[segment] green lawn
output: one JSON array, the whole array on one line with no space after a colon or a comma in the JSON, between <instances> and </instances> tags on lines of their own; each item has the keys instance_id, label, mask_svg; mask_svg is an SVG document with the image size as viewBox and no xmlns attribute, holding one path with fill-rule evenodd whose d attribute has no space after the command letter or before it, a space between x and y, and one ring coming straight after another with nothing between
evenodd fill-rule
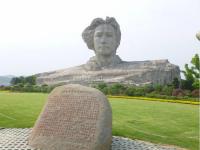
<instances>
[{"instance_id":1,"label":"green lawn","mask_svg":"<svg viewBox=\"0 0 200 150\"><path fill-rule=\"evenodd\" d=\"M112 107L113 115L113 135L118 135L128 137L133 139L137 139L154 142L155 143L160 143L164 144L175 145L193 150L198 150L199 120L198 106L193 105L173 103L150 101L140 100L126 99L114 98L110 98L110 102ZM12 93L0 92L0 127L15 127L19 128L32 127L40 112L44 104L48 94L30 93Z\"/></svg>"},{"instance_id":2,"label":"green lawn","mask_svg":"<svg viewBox=\"0 0 200 150\"><path fill-rule=\"evenodd\" d=\"M0 127L4 127L15 128L15 127L20 128L32 127L38 116L44 104L47 97L47 94L35 93L4 93L0 92Z\"/></svg>"}]
</instances>

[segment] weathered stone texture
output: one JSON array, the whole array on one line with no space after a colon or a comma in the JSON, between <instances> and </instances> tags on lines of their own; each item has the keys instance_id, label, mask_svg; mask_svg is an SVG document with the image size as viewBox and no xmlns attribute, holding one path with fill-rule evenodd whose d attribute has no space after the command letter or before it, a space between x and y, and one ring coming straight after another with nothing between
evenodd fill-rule
<instances>
[{"instance_id":1,"label":"weathered stone texture","mask_svg":"<svg viewBox=\"0 0 200 150\"><path fill-rule=\"evenodd\" d=\"M86 65L83 65L71 68L56 71L47 73L42 73L37 75L37 83L40 84L46 84L50 85L59 84L63 84L76 83L84 85L89 85L96 82L100 82L102 81L106 83L115 83L132 84L136 85L149 84L164 84L171 83L175 77L180 78L180 72L179 67L168 62L168 60L152 60L150 61L140 61L126 62L124 61L119 64L115 66L109 67L110 66L102 68L104 69L93 71L95 70L87 70L85 66Z\"/></svg>"},{"instance_id":2,"label":"weathered stone texture","mask_svg":"<svg viewBox=\"0 0 200 150\"><path fill-rule=\"evenodd\" d=\"M29 138L29 145L46 150L109 150L111 145L112 139L112 115L111 108L107 99L101 92L95 89L77 85L72 84L58 87L52 91L44 108L35 125Z\"/></svg>"}]
</instances>

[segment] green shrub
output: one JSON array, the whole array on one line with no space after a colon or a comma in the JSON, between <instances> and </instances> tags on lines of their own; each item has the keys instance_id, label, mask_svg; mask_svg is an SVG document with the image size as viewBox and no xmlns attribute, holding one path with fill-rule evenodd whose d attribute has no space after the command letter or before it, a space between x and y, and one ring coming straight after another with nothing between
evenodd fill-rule
<instances>
[{"instance_id":1,"label":"green shrub","mask_svg":"<svg viewBox=\"0 0 200 150\"><path fill-rule=\"evenodd\" d=\"M101 83L100 83L95 87L100 90L106 88L107 86L107 84L103 82Z\"/></svg>"},{"instance_id":2,"label":"green shrub","mask_svg":"<svg viewBox=\"0 0 200 150\"><path fill-rule=\"evenodd\" d=\"M162 86L158 84L156 84L155 86L154 84L154 89L157 93L161 93L162 89Z\"/></svg>"},{"instance_id":3,"label":"green shrub","mask_svg":"<svg viewBox=\"0 0 200 150\"><path fill-rule=\"evenodd\" d=\"M33 85L32 85L28 83L27 84L26 83L22 89L24 89L20 91L30 92L33 92Z\"/></svg>"},{"instance_id":4,"label":"green shrub","mask_svg":"<svg viewBox=\"0 0 200 150\"><path fill-rule=\"evenodd\" d=\"M36 85L33 86L33 91L36 92L41 92L41 87Z\"/></svg>"},{"instance_id":5,"label":"green shrub","mask_svg":"<svg viewBox=\"0 0 200 150\"><path fill-rule=\"evenodd\" d=\"M178 78L176 76L173 80L172 85L172 86L176 89L180 87L180 82Z\"/></svg>"},{"instance_id":6,"label":"green shrub","mask_svg":"<svg viewBox=\"0 0 200 150\"><path fill-rule=\"evenodd\" d=\"M110 94L109 93L109 88L107 87L103 87L105 88L101 89L101 93L102 92L106 95Z\"/></svg>"},{"instance_id":7,"label":"green shrub","mask_svg":"<svg viewBox=\"0 0 200 150\"><path fill-rule=\"evenodd\" d=\"M124 85L117 83L113 84L109 87L109 94L114 95L124 95L126 88Z\"/></svg>"},{"instance_id":8,"label":"green shrub","mask_svg":"<svg viewBox=\"0 0 200 150\"><path fill-rule=\"evenodd\" d=\"M135 95L135 91L136 91L135 87L128 87L125 92L125 95L130 96L134 96Z\"/></svg>"},{"instance_id":9,"label":"green shrub","mask_svg":"<svg viewBox=\"0 0 200 150\"><path fill-rule=\"evenodd\" d=\"M93 85L93 87L99 90L105 94L106 96L109 92L109 88L107 84L103 82L96 85Z\"/></svg>"},{"instance_id":10,"label":"green shrub","mask_svg":"<svg viewBox=\"0 0 200 150\"><path fill-rule=\"evenodd\" d=\"M150 93L154 91L154 88L152 84L148 85L146 85L142 88L144 88L145 93Z\"/></svg>"},{"instance_id":11,"label":"green shrub","mask_svg":"<svg viewBox=\"0 0 200 150\"><path fill-rule=\"evenodd\" d=\"M171 96L173 91L173 87L171 86L164 86L162 89L162 94L164 95Z\"/></svg>"},{"instance_id":12,"label":"green shrub","mask_svg":"<svg viewBox=\"0 0 200 150\"><path fill-rule=\"evenodd\" d=\"M140 87L137 87L135 91L134 96L144 96L145 95L145 91L144 88Z\"/></svg>"}]
</instances>

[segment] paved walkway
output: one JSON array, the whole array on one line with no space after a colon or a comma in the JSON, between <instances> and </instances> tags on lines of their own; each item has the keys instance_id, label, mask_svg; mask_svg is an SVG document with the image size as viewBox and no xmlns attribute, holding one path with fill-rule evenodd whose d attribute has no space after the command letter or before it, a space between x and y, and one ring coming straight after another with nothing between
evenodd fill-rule
<instances>
[{"instance_id":1,"label":"paved walkway","mask_svg":"<svg viewBox=\"0 0 200 150\"><path fill-rule=\"evenodd\" d=\"M28 128L21 129L17 128L13 128L9 129L10 128L1 128L0 131L0 150L37 150L27 145L27 140L28 136L32 129ZM113 136L112 147L112 149L110 150L182 150L179 148L171 147L167 146L163 146L154 144L147 142L137 140L133 140L125 138Z\"/></svg>"}]
</instances>

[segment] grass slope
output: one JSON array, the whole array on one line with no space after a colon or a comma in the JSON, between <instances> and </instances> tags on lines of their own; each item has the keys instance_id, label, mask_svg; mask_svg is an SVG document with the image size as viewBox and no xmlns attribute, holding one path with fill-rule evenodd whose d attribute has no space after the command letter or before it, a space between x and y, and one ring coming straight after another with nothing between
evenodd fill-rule
<instances>
[{"instance_id":1,"label":"grass slope","mask_svg":"<svg viewBox=\"0 0 200 150\"><path fill-rule=\"evenodd\" d=\"M113 135L117 135L127 137L134 139L138 139L158 143L175 145L193 150L198 150L198 138L199 129L198 106L183 104L171 103L167 103L152 101L135 100L131 99L113 98L109 98L113 113ZM32 93L18 93L0 92L0 127L15 127L19 128L32 127L40 112L44 104L48 94Z\"/></svg>"}]
</instances>

